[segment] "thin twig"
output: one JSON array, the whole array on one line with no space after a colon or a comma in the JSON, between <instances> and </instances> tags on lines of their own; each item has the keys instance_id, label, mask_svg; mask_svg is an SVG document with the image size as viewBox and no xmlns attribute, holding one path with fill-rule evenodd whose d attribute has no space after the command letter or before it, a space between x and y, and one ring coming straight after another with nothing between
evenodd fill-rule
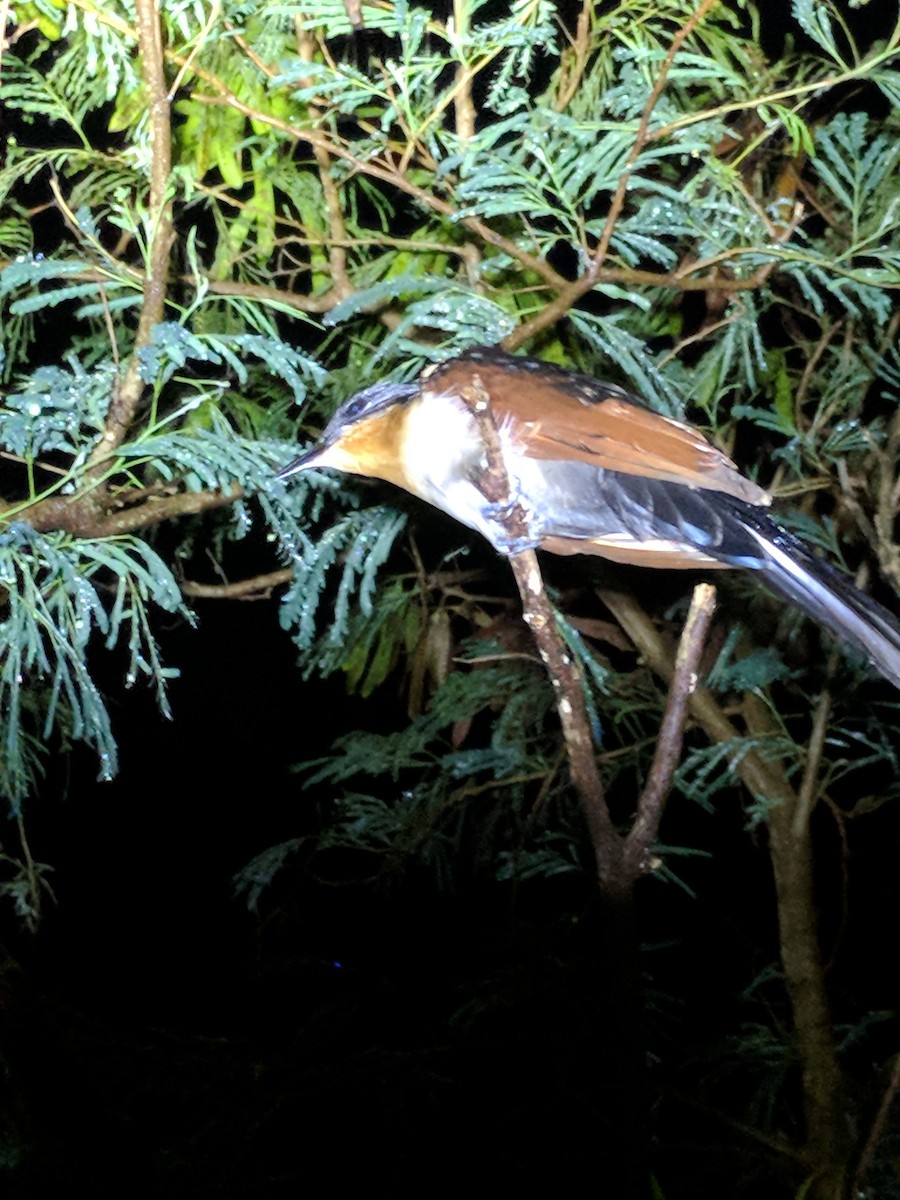
<instances>
[{"instance_id":1,"label":"thin twig","mask_svg":"<svg viewBox=\"0 0 900 1200\"><path fill-rule=\"evenodd\" d=\"M812 812L819 797L821 762L824 750L832 708L831 692L826 688L821 691L815 710L806 757L806 761L798 792L797 803L792 816L792 835L796 838L801 837L808 826Z\"/></svg>"},{"instance_id":2,"label":"thin twig","mask_svg":"<svg viewBox=\"0 0 900 1200\"><path fill-rule=\"evenodd\" d=\"M329 241L328 255L332 289L338 299L346 299L355 291L348 275L348 259L345 245L348 236L339 189L332 173L333 159L329 149L317 142L313 147L328 218L330 236ZM298 43L298 56L301 61L310 63L315 59L316 39L304 26L304 19L301 13L294 19ZM319 107L310 101L308 108L310 119L316 121L320 114ZM301 87L309 87L312 82L311 78L304 78L300 80Z\"/></svg>"},{"instance_id":3,"label":"thin twig","mask_svg":"<svg viewBox=\"0 0 900 1200\"><path fill-rule=\"evenodd\" d=\"M221 0L212 0L209 15L204 25L197 35L189 55L180 68L168 92L168 98L170 102L175 98L196 56L204 46L207 38L211 32L222 13Z\"/></svg>"},{"instance_id":4,"label":"thin twig","mask_svg":"<svg viewBox=\"0 0 900 1200\"><path fill-rule=\"evenodd\" d=\"M853 67L830 76L781 88L766 94L723 103L713 108L683 114L669 123L654 130L649 136L648 141L652 142L666 139L676 132L696 124L720 119L733 112L748 112L814 93L821 95L852 80L870 78L875 68L896 58L900 52L896 46L899 25L888 41L880 44L879 50Z\"/></svg>"},{"instance_id":5,"label":"thin twig","mask_svg":"<svg viewBox=\"0 0 900 1200\"><path fill-rule=\"evenodd\" d=\"M298 312L316 314L329 312L342 298L334 289L317 296L304 296L274 285L254 284L228 280L207 280L205 285L209 293L225 297L247 298L277 305L281 308ZM180 277L187 283L199 282L196 276L186 275Z\"/></svg>"},{"instance_id":6,"label":"thin twig","mask_svg":"<svg viewBox=\"0 0 900 1200\"><path fill-rule=\"evenodd\" d=\"M806 401L806 396L819 365L820 360L830 342L843 326L843 321L837 320L832 324L828 325L825 329L823 334L811 351L807 355L804 367L794 393L794 421L797 428L801 429L805 428L802 416L802 411Z\"/></svg>"},{"instance_id":7,"label":"thin twig","mask_svg":"<svg viewBox=\"0 0 900 1200\"><path fill-rule=\"evenodd\" d=\"M704 688L697 688L690 696L689 711L713 743L735 746L731 759L733 769L753 796L767 797L770 801L795 804L796 794L776 764L765 761L756 749L748 746L746 739L725 713L711 692ZM674 670L674 656L653 621L633 596L603 588L597 594L632 641L653 672L667 684L672 681Z\"/></svg>"},{"instance_id":8,"label":"thin twig","mask_svg":"<svg viewBox=\"0 0 900 1200\"><path fill-rule=\"evenodd\" d=\"M197 598L254 600L267 599L274 588L290 582L293 577L293 569L285 568L277 571L261 574L254 577L233 582L218 584L204 584L192 581L182 581L180 585L183 595Z\"/></svg>"},{"instance_id":9,"label":"thin twig","mask_svg":"<svg viewBox=\"0 0 900 1200\"><path fill-rule=\"evenodd\" d=\"M32 931L36 930L40 922L42 891L42 883L39 871L32 855L26 833L25 824L22 814L18 812L16 819L18 834L23 856L23 864L27 881L30 909L25 922Z\"/></svg>"},{"instance_id":10,"label":"thin twig","mask_svg":"<svg viewBox=\"0 0 900 1200\"><path fill-rule=\"evenodd\" d=\"M720 0L703 0L688 20L677 32L674 37L643 109L633 144L618 182L602 232L587 275L593 281L606 258L615 226L624 206L626 193L633 168L649 138L649 126L652 115L664 91L670 69L684 42L708 12Z\"/></svg>"},{"instance_id":11,"label":"thin twig","mask_svg":"<svg viewBox=\"0 0 900 1200\"><path fill-rule=\"evenodd\" d=\"M575 37L570 39L570 50L563 53L560 69L559 88L554 107L557 112L564 112L576 94L587 66L591 43L591 22L595 7L595 0L584 0L577 19Z\"/></svg>"},{"instance_id":12,"label":"thin twig","mask_svg":"<svg viewBox=\"0 0 900 1200\"><path fill-rule=\"evenodd\" d=\"M853 1196L862 1196L866 1194L865 1180L871 1168L876 1150L885 1130L892 1106L900 1089L900 1053L895 1058L892 1072L858 1162L854 1175L852 1187L849 1194Z\"/></svg>"},{"instance_id":13,"label":"thin twig","mask_svg":"<svg viewBox=\"0 0 900 1200\"><path fill-rule=\"evenodd\" d=\"M144 280L144 273L139 269L125 262L105 247L102 241L95 233L88 230L72 210L64 196L55 175L51 175L48 181L48 185L56 206L63 218L66 225L78 243L84 246L99 259L111 264L108 272L101 268L74 273L68 278L79 279L99 279L101 286L104 280L114 280L118 277L125 276L130 280L142 285Z\"/></svg>"},{"instance_id":14,"label":"thin twig","mask_svg":"<svg viewBox=\"0 0 900 1200\"><path fill-rule=\"evenodd\" d=\"M602 281L601 272L606 260L614 230L625 204L625 199L633 168L649 139L649 124L654 110L664 90L671 65L685 40L710 9L719 0L703 0L696 11L675 35L643 110L632 146L612 197L604 226L588 267L581 277L558 290L558 294L544 309L522 325L504 341L504 348L511 350L517 348L564 316L573 305Z\"/></svg>"},{"instance_id":15,"label":"thin twig","mask_svg":"<svg viewBox=\"0 0 900 1200\"><path fill-rule=\"evenodd\" d=\"M652 764L639 801L635 821L626 838L625 851L626 863L637 872L649 870L650 851L655 841L674 775L680 759L685 725L691 697L696 689L700 664L716 602L716 590L711 584L701 583L695 587L676 655L662 722Z\"/></svg>"}]
</instances>

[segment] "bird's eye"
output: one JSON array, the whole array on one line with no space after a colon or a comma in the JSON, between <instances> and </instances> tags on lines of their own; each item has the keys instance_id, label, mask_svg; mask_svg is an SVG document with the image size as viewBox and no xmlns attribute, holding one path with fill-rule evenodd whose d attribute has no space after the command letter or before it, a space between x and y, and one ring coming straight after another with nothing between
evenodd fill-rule
<instances>
[{"instance_id":1,"label":"bird's eye","mask_svg":"<svg viewBox=\"0 0 900 1200\"><path fill-rule=\"evenodd\" d=\"M404 402L418 392L418 383L406 383L380 382L365 389L349 399L339 411L338 415L343 425L353 424L397 404Z\"/></svg>"}]
</instances>

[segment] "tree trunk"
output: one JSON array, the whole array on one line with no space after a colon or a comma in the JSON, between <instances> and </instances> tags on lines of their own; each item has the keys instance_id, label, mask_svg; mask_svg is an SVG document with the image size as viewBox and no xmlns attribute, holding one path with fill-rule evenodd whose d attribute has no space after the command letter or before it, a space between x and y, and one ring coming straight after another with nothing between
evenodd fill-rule
<instances>
[{"instance_id":1,"label":"tree trunk","mask_svg":"<svg viewBox=\"0 0 900 1200\"><path fill-rule=\"evenodd\" d=\"M602 1194L621 1200L648 1200L650 1193L648 1105L649 1094L644 1019L644 1000L640 964L640 943L635 908L633 879L605 880L599 883L600 917L597 994L600 1000L598 1035L602 1040L597 1056L598 1087L602 1101L601 1114L605 1129L601 1140L598 1176Z\"/></svg>"},{"instance_id":2,"label":"tree trunk","mask_svg":"<svg viewBox=\"0 0 900 1200\"><path fill-rule=\"evenodd\" d=\"M828 1002L824 967L821 958L813 879L813 861L808 813L797 819L801 799L785 780L785 786L766 798L776 801L768 815L769 845L776 890L781 957L791 1007L802 1076L803 1106L806 1131L806 1157L813 1176L806 1194L809 1200L841 1200L844 1194L849 1159L852 1151L852 1137L844 1107L844 1087ZM762 704L754 695L746 696L745 711L751 732L766 732L770 723Z\"/></svg>"}]
</instances>

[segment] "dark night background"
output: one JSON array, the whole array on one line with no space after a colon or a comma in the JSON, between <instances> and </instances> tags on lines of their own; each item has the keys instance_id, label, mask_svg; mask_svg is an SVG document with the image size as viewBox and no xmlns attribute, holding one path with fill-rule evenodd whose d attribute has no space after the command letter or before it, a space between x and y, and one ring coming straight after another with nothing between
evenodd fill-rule
<instances>
[{"instance_id":1,"label":"dark night background","mask_svg":"<svg viewBox=\"0 0 900 1200\"><path fill-rule=\"evenodd\" d=\"M29 815L33 853L52 864L55 897L36 936L17 931L6 913L3 1052L8 1062L6 1136L22 1150L11 1195L30 1196L78 1180L104 1192L123 1186L153 1194L288 1195L305 1185L370 1186L373 1178L404 1193L427 1185L548 1186L595 1176L611 1094L603 1094L603 1062L616 1032L606 1026L592 902L585 883L539 881L522 887L513 906L508 885L471 881L448 890L415 868L395 888L322 883L293 859L251 913L233 890L232 876L261 849L315 828L316 798L301 790L290 766L323 750L336 731L396 719L384 697L373 707L348 698L336 683L301 682L273 600L197 603L198 628L175 626L162 636L166 660L183 671L171 688L174 721L161 719L147 690L126 691L111 667L107 685L121 743L121 773L113 783L97 784L92 756L78 751L65 777L51 778ZM709 851L711 857L679 861L679 873L697 896L651 878L639 889L656 1100L653 1121L667 1132L658 1163L668 1196L720 1195L721 1167L750 1179L767 1157L751 1140L742 1146L713 1109L741 1108L758 1081L742 1067L709 1084L708 1062L745 1021L783 1005L779 984L746 1002L739 995L777 956L774 903L765 847L745 832L743 811L727 805L711 816L675 800L662 837ZM874 817L854 852L852 924L843 934L840 975L833 980L837 1019L861 1002L874 1009L895 1004L892 962L883 960L898 913L889 886L897 817ZM822 822L820 853L831 889L840 848L829 822ZM824 896L825 947L836 934L837 896ZM766 1172L741 1195L773 1195ZM267 549L258 547L245 569L263 570Z\"/></svg>"}]
</instances>

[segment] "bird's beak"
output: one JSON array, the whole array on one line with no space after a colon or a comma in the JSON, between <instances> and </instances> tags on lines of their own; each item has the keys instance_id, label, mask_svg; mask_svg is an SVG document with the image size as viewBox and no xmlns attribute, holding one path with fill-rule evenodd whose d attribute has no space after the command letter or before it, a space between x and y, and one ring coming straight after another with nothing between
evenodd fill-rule
<instances>
[{"instance_id":1,"label":"bird's beak","mask_svg":"<svg viewBox=\"0 0 900 1200\"><path fill-rule=\"evenodd\" d=\"M285 480L306 469L320 465L320 461L323 454L323 448L318 444L311 447L301 455L292 461L289 465L277 472L276 479Z\"/></svg>"}]
</instances>

